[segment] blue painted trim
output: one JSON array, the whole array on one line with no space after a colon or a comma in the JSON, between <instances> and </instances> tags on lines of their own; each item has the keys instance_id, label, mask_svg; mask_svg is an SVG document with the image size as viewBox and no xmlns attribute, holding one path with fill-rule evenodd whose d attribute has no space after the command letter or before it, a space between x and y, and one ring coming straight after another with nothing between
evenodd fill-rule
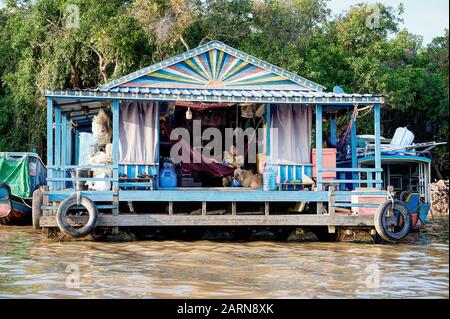
<instances>
[{"instance_id":1,"label":"blue painted trim","mask_svg":"<svg viewBox=\"0 0 450 319\"><path fill-rule=\"evenodd\" d=\"M73 145L73 135L72 126L70 121L68 118L67 123L67 141L66 146L67 144L67 149L66 162L62 163L65 165L70 164L72 163Z\"/></svg>"},{"instance_id":2,"label":"blue painted trim","mask_svg":"<svg viewBox=\"0 0 450 319\"><path fill-rule=\"evenodd\" d=\"M414 161L418 162L431 163L432 160L430 158L418 156L410 155L381 155L381 161L383 165L385 160L388 164L390 160L391 161L395 161L406 162ZM358 164L365 164L369 163L374 162L375 158L374 156L369 156L367 157L359 158L358 160Z\"/></svg>"},{"instance_id":3,"label":"blue painted trim","mask_svg":"<svg viewBox=\"0 0 450 319\"><path fill-rule=\"evenodd\" d=\"M119 101L114 99L113 104L113 158L113 186L118 186L119 178L119 128L120 108Z\"/></svg>"},{"instance_id":4,"label":"blue painted trim","mask_svg":"<svg viewBox=\"0 0 450 319\"><path fill-rule=\"evenodd\" d=\"M317 181L317 190L320 191L322 190L322 175L323 177L322 170L323 167L322 162L323 151L322 148L322 143L323 138L322 137L322 105L317 103L316 108L316 123L315 127L316 147L316 167L317 173L316 171Z\"/></svg>"},{"instance_id":5,"label":"blue painted trim","mask_svg":"<svg viewBox=\"0 0 450 319\"><path fill-rule=\"evenodd\" d=\"M196 95L191 94L187 95L170 93L166 94L161 92L155 93L114 92L108 91L107 92L83 90L46 90L45 96L59 99L78 100L86 99L111 100L117 99L122 100L166 101L170 102L174 101L211 102L258 103L287 104L313 104L320 103L324 105L333 105L336 107L344 107L353 106L356 102L360 105L371 105L375 103L384 103L384 97L380 96L369 96L353 95L349 94L344 96L336 96L326 93L316 93L316 96L303 97L295 96L264 97L261 93L260 96L218 96L213 94L207 95L200 94Z\"/></svg>"},{"instance_id":6,"label":"blue painted trim","mask_svg":"<svg viewBox=\"0 0 450 319\"><path fill-rule=\"evenodd\" d=\"M62 113L61 134L61 159L60 168L64 165L66 164L68 156L68 151L70 148L70 140L68 140L68 133L67 129L68 129L67 125L68 123L67 119L67 115L66 113ZM66 177L66 173L68 173L64 171L60 171L61 177ZM61 187L65 188L67 187L66 183L62 183Z\"/></svg>"},{"instance_id":7,"label":"blue painted trim","mask_svg":"<svg viewBox=\"0 0 450 319\"><path fill-rule=\"evenodd\" d=\"M337 140L336 131L337 130L336 125L336 117L334 113L332 113L330 117L330 133L331 137L330 138L332 146L337 144Z\"/></svg>"},{"instance_id":8,"label":"blue painted trim","mask_svg":"<svg viewBox=\"0 0 450 319\"><path fill-rule=\"evenodd\" d=\"M54 178L49 178L46 180L51 181L65 182L68 181L113 181L116 179L112 178L99 178L101 177L95 178L96 177L90 178L91 177L86 178L64 177L52 177Z\"/></svg>"},{"instance_id":9,"label":"blue painted trim","mask_svg":"<svg viewBox=\"0 0 450 319\"><path fill-rule=\"evenodd\" d=\"M42 163L42 161L38 154L37 153L29 152L0 152L0 153L2 156L11 157L18 157L20 158L26 156L30 158L34 158L39 159Z\"/></svg>"},{"instance_id":10,"label":"blue painted trim","mask_svg":"<svg viewBox=\"0 0 450 319\"><path fill-rule=\"evenodd\" d=\"M329 198L329 192L325 191L316 191L312 192L302 191L277 191L247 190L239 189L235 190L193 189L179 189L175 188L173 189L148 191L124 190L119 190L119 201L123 202L128 201L138 201L161 202L173 201L174 202L199 202L203 201L212 202L291 202L305 201L314 202L328 202ZM95 201L112 201L114 191L80 191L81 195L89 198ZM368 196L387 196L386 191L374 192L361 192L357 193L348 191L340 191L336 193L337 199L346 197L348 199L353 195L362 194ZM48 193L49 197L49 201L62 201L73 194L75 190L66 190L62 191L52 191Z\"/></svg>"},{"instance_id":11,"label":"blue painted trim","mask_svg":"<svg viewBox=\"0 0 450 319\"><path fill-rule=\"evenodd\" d=\"M351 128L350 136L351 140L351 162L352 168L357 168L357 127L356 118ZM358 180L358 175L354 172L352 174L352 179L356 180L357 178ZM359 186L358 185L354 183L353 184L353 189L354 189Z\"/></svg>"},{"instance_id":12,"label":"blue painted trim","mask_svg":"<svg viewBox=\"0 0 450 319\"><path fill-rule=\"evenodd\" d=\"M80 145L80 133L78 129L75 129L75 163L79 163L79 159Z\"/></svg>"},{"instance_id":13,"label":"blue painted trim","mask_svg":"<svg viewBox=\"0 0 450 319\"><path fill-rule=\"evenodd\" d=\"M51 166L54 164L53 155L53 101L51 98L47 98L47 166ZM48 178L53 176L53 170L52 168L48 168L47 174ZM49 189L53 189L53 183L48 183Z\"/></svg>"},{"instance_id":14,"label":"blue painted trim","mask_svg":"<svg viewBox=\"0 0 450 319\"><path fill-rule=\"evenodd\" d=\"M158 116L157 123L157 129L158 135L156 151L156 155L155 162L159 163L160 161L160 144L161 132L161 128L160 123L161 125L160 116L160 112L161 108L160 107L160 103L158 103L157 108L158 108L157 112ZM158 171L159 171L159 167L158 166ZM159 176L159 172L158 173Z\"/></svg>"},{"instance_id":15,"label":"blue painted trim","mask_svg":"<svg viewBox=\"0 0 450 319\"><path fill-rule=\"evenodd\" d=\"M382 172L382 169L368 168L342 168L339 167L335 168L322 168L321 171L324 172L357 172L361 173L361 172L365 173L370 172L370 173L377 172L377 171Z\"/></svg>"},{"instance_id":16,"label":"blue painted trim","mask_svg":"<svg viewBox=\"0 0 450 319\"><path fill-rule=\"evenodd\" d=\"M326 202L328 199L328 192L324 191L320 192L284 191L243 190L207 190L166 189L150 191L119 190L119 201L138 201L163 202L167 201L182 202L199 202L203 201L212 202L282 202L297 201ZM113 192L99 192L81 191L81 195L86 196L95 201L112 201ZM70 196L73 191L49 192L50 201L60 201Z\"/></svg>"},{"instance_id":17,"label":"blue painted trim","mask_svg":"<svg viewBox=\"0 0 450 319\"><path fill-rule=\"evenodd\" d=\"M61 177L61 173L59 169L61 165L61 109L58 105L55 108L55 159L56 173L55 171L57 177ZM62 188L62 187L61 183L56 183L56 187L60 189Z\"/></svg>"},{"instance_id":18,"label":"blue painted trim","mask_svg":"<svg viewBox=\"0 0 450 319\"><path fill-rule=\"evenodd\" d=\"M85 169L91 169L100 168L111 169L115 167L112 165L64 165L60 167L62 168L60 169L72 169L76 168ZM54 166L50 167L53 168Z\"/></svg>"},{"instance_id":19,"label":"blue painted trim","mask_svg":"<svg viewBox=\"0 0 450 319\"><path fill-rule=\"evenodd\" d=\"M381 190L376 192L372 191L351 191L353 192L345 191L334 191L333 194L335 196L344 196L348 195L361 196L387 196L389 192Z\"/></svg>"},{"instance_id":20,"label":"blue painted trim","mask_svg":"<svg viewBox=\"0 0 450 319\"><path fill-rule=\"evenodd\" d=\"M331 206L336 207L356 207L373 208L377 208L381 205L379 204L369 204L351 203L336 203Z\"/></svg>"},{"instance_id":21,"label":"blue painted trim","mask_svg":"<svg viewBox=\"0 0 450 319\"><path fill-rule=\"evenodd\" d=\"M356 178L358 179L329 179L323 180L323 183L326 184L335 183L339 184L346 183L351 183L354 185L356 185L356 187L361 184L368 184L369 182L370 181L363 180ZM379 180L377 181L371 181L373 182L377 182L381 183L382 181L383 180Z\"/></svg>"},{"instance_id":22,"label":"blue painted trim","mask_svg":"<svg viewBox=\"0 0 450 319\"><path fill-rule=\"evenodd\" d=\"M60 164L61 166L66 164L68 144L67 143L67 114L63 113L62 114L62 121L61 125L62 133L61 139L62 143L61 150L61 162Z\"/></svg>"},{"instance_id":23,"label":"blue painted trim","mask_svg":"<svg viewBox=\"0 0 450 319\"><path fill-rule=\"evenodd\" d=\"M374 152L375 158L375 168L380 169L381 167L381 123L380 108L380 104L375 104L374 107L374 126L375 144L375 148ZM376 175L375 179L377 180L381 180L382 179L381 174L381 172L376 172L375 175ZM381 183L376 182L376 186L380 188L382 187L382 183Z\"/></svg>"},{"instance_id":24,"label":"blue painted trim","mask_svg":"<svg viewBox=\"0 0 450 319\"><path fill-rule=\"evenodd\" d=\"M266 145L266 163L269 163L271 158L271 106L272 105L268 104L266 106L266 128L267 132L266 136L267 140Z\"/></svg>"}]
</instances>

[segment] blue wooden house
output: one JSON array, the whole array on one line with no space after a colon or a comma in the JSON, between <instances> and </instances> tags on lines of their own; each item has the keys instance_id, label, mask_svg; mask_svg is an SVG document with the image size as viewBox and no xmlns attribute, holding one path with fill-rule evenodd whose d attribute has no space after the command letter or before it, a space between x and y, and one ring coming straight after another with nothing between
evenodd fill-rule
<instances>
[{"instance_id":1,"label":"blue wooden house","mask_svg":"<svg viewBox=\"0 0 450 319\"><path fill-rule=\"evenodd\" d=\"M122 227L206 226L325 226L331 233L341 229L363 229L389 240L399 240L409 232L409 215L402 205L392 200L381 179L380 134L380 110L385 100L383 96L368 94L351 94L340 91L329 92L321 85L242 52L218 41L213 41L115 80L96 89L80 90L46 90L48 139L47 148L48 188L44 190L41 209L36 209L36 214L40 214L40 226L46 230L57 229L74 236L86 235L96 227L109 228L115 233ZM263 142L264 158L276 176L277 188L257 188L206 186L208 178L201 187L159 187L162 169L163 147L161 118L173 105L184 114L199 105L207 111L209 106L224 107L224 115L244 105L253 105L264 110L262 117L263 127L267 130ZM332 142L336 143L336 117L369 106L373 108L375 145L373 166L358 168L356 149L356 124L351 126L349 149L352 164L341 168L334 166L332 147L324 147L325 136L331 136ZM112 161L108 164L87 164L80 159L82 133L90 132L92 119L102 108L110 114L112 125ZM127 136L124 128L129 113L138 110L145 119L140 123L151 131L151 142L138 124L135 137ZM282 128L282 134L276 141L269 135L275 123L284 121L281 114L287 109L298 117L291 118L293 130ZM77 188L78 182L99 181L110 183L111 187L105 190L88 190ZM282 203L306 204L310 208L275 213L272 208ZM109 169L112 175L105 177L94 177L72 172L92 169ZM199 204L200 214L177 214L177 207ZM211 214L209 208L219 203L230 207L224 214ZM251 214L239 210L240 203L254 203L256 208ZM354 207L365 208L374 214L359 214L354 212ZM78 209L84 209L90 217L70 215ZM233 113L235 126L242 119ZM329 131L324 132L323 125L327 120ZM315 184L306 184L305 179L312 179ZM295 150L287 153L286 148Z\"/></svg>"}]
</instances>

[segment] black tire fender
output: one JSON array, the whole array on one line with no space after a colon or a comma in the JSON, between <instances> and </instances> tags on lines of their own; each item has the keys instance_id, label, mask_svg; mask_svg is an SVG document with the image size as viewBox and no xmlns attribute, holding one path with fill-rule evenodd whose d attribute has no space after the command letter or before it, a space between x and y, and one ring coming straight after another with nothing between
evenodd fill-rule
<instances>
[{"instance_id":1,"label":"black tire fender","mask_svg":"<svg viewBox=\"0 0 450 319\"><path fill-rule=\"evenodd\" d=\"M380 237L387 241L394 242L398 241L402 239L407 236L411 229L411 220L412 222L411 214L407 206L402 201L398 200L394 200L393 207L394 211L402 215L403 221L403 227L399 231L395 232L389 230L386 219L386 212L392 208L392 200L388 200L380 205L377 210L374 217L374 221L375 227L377 232Z\"/></svg>"},{"instance_id":2,"label":"black tire fender","mask_svg":"<svg viewBox=\"0 0 450 319\"><path fill-rule=\"evenodd\" d=\"M96 228L99 218L98 210L94 202L90 199L82 195L78 200L77 195L73 195L62 202L57 210L56 219L59 229L64 233L71 236L76 237L82 237L87 235ZM79 204L85 207L88 212L89 216L88 222L84 226L80 228L75 228L68 223L67 218L67 213L69 212L70 208Z\"/></svg>"},{"instance_id":3,"label":"black tire fender","mask_svg":"<svg viewBox=\"0 0 450 319\"><path fill-rule=\"evenodd\" d=\"M42 215L42 207L41 209L43 202L43 192L42 188L38 188L33 192L32 201L32 223L33 229L39 229L41 228L39 224L40 219Z\"/></svg>"}]
</instances>

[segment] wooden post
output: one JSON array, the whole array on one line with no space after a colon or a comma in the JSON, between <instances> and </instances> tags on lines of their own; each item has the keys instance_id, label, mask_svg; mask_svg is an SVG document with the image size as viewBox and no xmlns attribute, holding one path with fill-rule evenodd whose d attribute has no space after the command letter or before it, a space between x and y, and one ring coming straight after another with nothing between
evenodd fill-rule
<instances>
[{"instance_id":1,"label":"wooden post","mask_svg":"<svg viewBox=\"0 0 450 319\"><path fill-rule=\"evenodd\" d=\"M47 98L47 168L47 174L48 178L52 178L53 176L53 169L52 167L54 163L53 158L53 100L49 98ZM48 182L49 189L53 191L53 182Z\"/></svg>"},{"instance_id":2,"label":"wooden post","mask_svg":"<svg viewBox=\"0 0 450 319\"><path fill-rule=\"evenodd\" d=\"M357 168L358 164L357 163L357 135L356 118L355 121L352 125L351 130L351 135L350 133L351 139L351 160L352 168ZM353 181L358 179L358 174L354 172L352 173L352 177ZM357 189L358 185L357 183L353 183L353 189Z\"/></svg>"},{"instance_id":3,"label":"wooden post","mask_svg":"<svg viewBox=\"0 0 450 319\"><path fill-rule=\"evenodd\" d=\"M169 215L173 215L173 201L171 201L169 202L168 211Z\"/></svg>"},{"instance_id":4,"label":"wooden post","mask_svg":"<svg viewBox=\"0 0 450 319\"><path fill-rule=\"evenodd\" d=\"M75 141L74 150L75 154L74 155L75 159L75 163L79 163L79 157L80 139L80 133L78 129L74 128L75 136Z\"/></svg>"},{"instance_id":5,"label":"wooden post","mask_svg":"<svg viewBox=\"0 0 450 319\"><path fill-rule=\"evenodd\" d=\"M56 177L62 177L60 169L61 167L61 107L56 105L55 110L55 161ZM61 183L60 181L55 183L57 189L61 189L62 181Z\"/></svg>"},{"instance_id":6,"label":"wooden post","mask_svg":"<svg viewBox=\"0 0 450 319\"><path fill-rule=\"evenodd\" d=\"M335 200L335 195L332 193L335 191L335 187L333 186L329 186L328 197L328 212L330 215L334 215L335 211L335 206L334 208Z\"/></svg>"},{"instance_id":7,"label":"wooden post","mask_svg":"<svg viewBox=\"0 0 450 319\"><path fill-rule=\"evenodd\" d=\"M265 202L265 215L269 215L269 211L270 205L269 207L269 202Z\"/></svg>"},{"instance_id":8,"label":"wooden post","mask_svg":"<svg viewBox=\"0 0 450 319\"><path fill-rule=\"evenodd\" d=\"M119 100L114 100L113 103L112 113L113 117L113 132L112 136L113 140L113 177L112 188L114 192L113 199L113 204L117 206L117 207L113 209L113 215L118 216L119 214L119 113L120 109L119 104ZM119 227L112 227L112 234L119 234Z\"/></svg>"},{"instance_id":9,"label":"wooden post","mask_svg":"<svg viewBox=\"0 0 450 319\"><path fill-rule=\"evenodd\" d=\"M61 128L62 132L61 143L62 141L61 152L61 164L63 167L66 163L67 147L67 115L66 113L62 113L62 123Z\"/></svg>"},{"instance_id":10,"label":"wooden post","mask_svg":"<svg viewBox=\"0 0 450 319\"><path fill-rule=\"evenodd\" d=\"M43 194L43 206L49 206L49 198L48 194L49 188L46 184L45 186L42 186ZM50 215L48 210L47 209L42 211L42 215L45 216Z\"/></svg>"},{"instance_id":11,"label":"wooden post","mask_svg":"<svg viewBox=\"0 0 450 319\"><path fill-rule=\"evenodd\" d=\"M332 145L336 145L337 144L336 127L336 117L335 113L332 113L330 117L330 129L331 141Z\"/></svg>"},{"instance_id":12,"label":"wooden post","mask_svg":"<svg viewBox=\"0 0 450 319\"><path fill-rule=\"evenodd\" d=\"M117 186L113 186L113 203L112 215L115 216L119 216L119 187ZM119 232L119 227L112 227L112 234L118 234Z\"/></svg>"},{"instance_id":13,"label":"wooden post","mask_svg":"<svg viewBox=\"0 0 450 319\"><path fill-rule=\"evenodd\" d=\"M159 166L160 158L160 147L161 129L160 124L161 124L159 119L160 115L160 107L159 103L156 104L158 105L153 107L157 107L157 128L158 136L156 150L156 157L155 162L157 164L155 171L150 175L159 174L158 170ZM148 175L148 172L147 173Z\"/></svg>"},{"instance_id":14,"label":"wooden post","mask_svg":"<svg viewBox=\"0 0 450 319\"><path fill-rule=\"evenodd\" d=\"M202 203L202 215L206 215L207 209L207 204L204 200Z\"/></svg>"},{"instance_id":15,"label":"wooden post","mask_svg":"<svg viewBox=\"0 0 450 319\"><path fill-rule=\"evenodd\" d=\"M375 146L375 168L377 169L381 169L381 126L380 107L380 103L379 105L378 103L374 105L374 124ZM377 188L381 189L382 185L379 181L381 180L381 172L377 171L375 175L376 175L376 181L377 179L376 186Z\"/></svg>"},{"instance_id":16,"label":"wooden post","mask_svg":"<svg viewBox=\"0 0 450 319\"><path fill-rule=\"evenodd\" d=\"M116 186L118 187L119 177L119 121L120 111L119 100L114 100L113 103L113 187Z\"/></svg>"},{"instance_id":17,"label":"wooden post","mask_svg":"<svg viewBox=\"0 0 450 319\"><path fill-rule=\"evenodd\" d=\"M232 215L236 215L237 211L236 213L236 202L231 202L232 214Z\"/></svg>"},{"instance_id":18,"label":"wooden post","mask_svg":"<svg viewBox=\"0 0 450 319\"><path fill-rule=\"evenodd\" d=\"M322 158L323 154L322 147L322 105L317 103L316 108L316 119L315 132L316 142L315 140L316 148L316 167L317 173L316 171L317 181L317 190L320 191L322 190Z\"/></svg>"},{"instance_id":19,"label":"wooden post","mask_svg":"<svg viewBox=\"0 0 450 319\"><path fill-rule=\"evenodd\" d=\"M61 149L61 168L65 166L67 163L67 154L68 156L67 150L70 144L69 142L68 144L67 131L67 113L62 113L62 124L61 128L62 132L61 143L62 144ZM66 177L66 171L62 169L60 173L61 177ZM66 189L66 182L62 180L61 185L62 183L62 189Z\"/></svg>"},{"instance_id":20,"label":"wooden post","mask_svg":"<svg viewBox=\"0 0 450 319\"><path fill-rule=\"evenodd\" d=\"M266 153L266 164L268 164L270 160L271 150L271 146L270 142L271 136L271 105L267 103L266 108Z\"/></svg>"}]
</instances>

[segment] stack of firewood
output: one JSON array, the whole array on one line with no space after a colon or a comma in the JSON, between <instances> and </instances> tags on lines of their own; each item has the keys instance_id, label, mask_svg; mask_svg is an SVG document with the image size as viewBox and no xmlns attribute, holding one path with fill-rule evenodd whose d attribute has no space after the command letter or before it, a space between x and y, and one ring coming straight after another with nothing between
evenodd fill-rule
<instances>
[{"instance_id":1,"label":"stack of firewood","mask_svg":"<svg viewBox=\"0 0 450 319\"><path fill-rule=\"evenodd\" d=\"M436 182L430 184L431 200L431 214L436 215L449 214L449 180L440 180Z\"/></svg>"}]
</instances>

